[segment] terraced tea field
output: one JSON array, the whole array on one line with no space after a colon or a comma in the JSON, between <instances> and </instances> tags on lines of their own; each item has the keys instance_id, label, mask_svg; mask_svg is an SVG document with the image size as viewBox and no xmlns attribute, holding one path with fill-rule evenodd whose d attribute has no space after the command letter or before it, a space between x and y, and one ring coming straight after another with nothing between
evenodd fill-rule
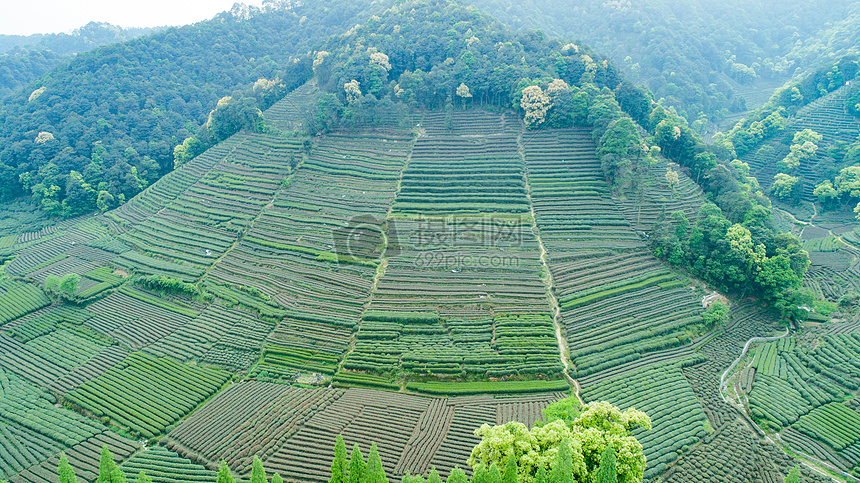
<instances>
[{"instance_id":1,"label":"terraced tea field","mask_svg":"<svg viewBox=\"0 0 860 483\"><path fill-rule=\"evenodd\" d=\"M806 201L813 201L817 199L813 194L814 187L822 178L822 162L826 156L826 148L835 146L839 143L849 144L856 141L860 132L860 121L846 110L845 101L859 88L856 82L842 87L802 108L790 119L785 131L786 135L777 137L764 143L756 150L743 156L741 160L749 164L753 175L757 178L763 189L769 189L777 172L776 163L787 155L794 133L806 129L811 129L824 137L814 158L801 162L797 174L802 180L802 198Z\"/></svg>"},{"instance_id":2,"label":"terraced tea field","mask_svg":"<svg viewBox=\"0 0 860 483\"><path fill-rule=\"evenodd\" d=\"M264 464L267 470L298 481L327 481L330 476L330 455L337 435L341 434L349 447L358 442L364 454L369 451L371 442L376 442L387 474L401 475L407 472L423 474L435 466L445 477L454 465L462 465L478 440L472 432L483 423L499 424L512 420L533 424L547 404L564 396L559 394L498 398L477 396L437 399L363 389L305 389L252 381L234 384L165 437L166 446L177 453L199 456L208 468L216 468L221 458L226 458L231 467L244 474L249 471L253 455L265 455ZM265 439L259 439L261 431L265 433Z\"/></svg>"},{"instance_id":3,"label":"terraced tea field","mask_svg":"<svg viewBox=\"0 0 860 483\"><path fill-rule=\"evenodd\" d=\"M247 477L255 454L268 469L294 481L327 481L332 448L337 434L366 451L376 441L389 479L437 468L443 477L468 460L478 426L517 420L533 425L545 407L571 390L565 371L582 386L581 397L646 410L654 421L654 431L636 434L646 446L647 477L693 475L708 465L686 456L712 450L714 440L753 449L760 461L778 461L761 473L770 478L789 464L761 441L719 397L719 378L750 337L772 333L773 323L752 307L740 307L722 334L702 334L702 292L649 254L646 235L663 209L682 212L693 222L703 201L695 182L683 176L674 188L664 180L668 162L660 161L645 175L643 197L618 199L611 197L588 129L525 131L517 115L479 111L425 112L405 131L392 122L384 129L300 137L315 88L308 84L267 110L267 122L281 131L265 135L239 133L183 165L116 210L0 239L0 255L13 256L0 286L0 478L15 481L48 481L63 449L81 479L93 479L100 444L108 444L129 479L143 468L157 482L212 480L218 462L225 458L237 476ZM750 405L791 421L782 434L798 441L826 440L845 462L856 456L856 444L820 424L837 414L849 424L850 403L823 388L816 408L789 416L770 407L793 387L776 381L784 367L764 358L765 372L751 386ZM812 386L841 374L847 385L857 368L843 354L854 336L828 334L831 351L797 356L806 369L791 369ZM42 289L47 276L81 275L73 304L63 304ZM134 439L161 439L142 451ZM816 241L820 254L831 245ZM570 354L567 371L560 354Z\"/></svg>"}]
</instances>

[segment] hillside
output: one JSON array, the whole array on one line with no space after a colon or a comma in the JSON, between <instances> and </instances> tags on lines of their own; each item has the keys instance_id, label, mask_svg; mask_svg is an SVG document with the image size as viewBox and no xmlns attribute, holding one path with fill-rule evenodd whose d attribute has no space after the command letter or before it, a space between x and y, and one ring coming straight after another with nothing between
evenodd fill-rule
<instances>
[{"instance_id":1,"label":"hillside","mask_svg":"<svg viewBox=\"0 0 860 483\"><path fill-rule=\"evenodd\" d=\"M733 317L733 339L674 340L673 328L696 323L701 293L694 295L648 253L600 176L593 143L583 130L549 130L537 136L524 132L517 118L478 111L456 111L453 132L439 115L424 113L419 138L397 131L332 134L316 139L310 154L293 170L303 145L288 138L238 134L153 185L116 212L66 226L27 245L13 246L18 255L6 271L32 280L73 272L83 275L78 297L99 296L66 316L53 307L4 325L4 370L21 385L49 385L68 401L145 435L166 432L166 448L144 452L125 463L131 474L145 461L168 472L180 453L213 469L222 453L213 451L235 424L266 425L273 417L284 423L258 448L267 470L307 481L326 481L328 455L336 433L366 449L372 439L380 445L383 463L392 476L436 467L443 474L465 459L476 440L470 432L482 422L533 421L541 407L558 394L523 395L518 399L457 396L442 400L353 389L297 390L265 381L333 381L336 385L365 386L440 394L567 391L568 383L562 378L551 313L554 299L562 302L561 323L583 387L582 398L608 399L646 410L656 422L653 433L638 435L647 449L649 480L677 457L676 451L708 435L707 416L726 434L746 433L710 388L717 384L718 369L702 368L693 349L705 343L727 359L740 349L729 341L772 331L742 310ZM509 215L468 214L455 225L410 214L409 183L434 180L420 158L426 151L435 165L463 159L457 143L478 150L474 156L496 161L500 185L513 187ZM231 370L258 381L241 383L211 401L184 423L172 425L190 407L160 396L146 404L158 410L151 418L138 419L130 409L106 407L95 391L140 391L146 384L135 367L150 367L157 379L173 360L203 363L217 386ZM638 341L621 333L601 351L602 362L577 348L596 344L587 328L625 300L636 300L620 329L639 319L629 332L667 335ZM144 288L122 277L127 273L164 275L201 283L213 300ZM73 335L84 340L117 339L120 345L98 346L75 362L39 349ZM770 464L760 471L785 474L791 463L774 450L742 439L730 443L739 456L754 451ZM619 286L616 270L584 273L583 267L626 263L641 265L644 280ZM245 402L265 398L309 408L286 419ZM601 210L603 222L588 229L567 213L570 206ZM548 172L569 171L566 184L589 188L580 195L544 182ZM238 438L227 461L242 475L251 461L241 455L247 439ZM328 262L325 253L342 254L336 237L343 225L353 263ZM513 379L535 373L548 375L528 382L466 382L483 373ZM657 297L676 300L660 318L641 318ZM587 287L606 296L565 306L566 295ZM185 381L183 392L203 398L210 390L193 376ZM304 95L301 90L277 104L266 115L285 112ZM383 263L373 267L374 248L383 234L389 238ZM648 197L673 197L656 175ZM664 407L667 384L684 407ZM98 436L121 452L130 442ZM233 413L236 422L203 429ZM499 223L489 234L505 236L483 239L488 221ZM660 392L645 389L652 380L661 380ZM40 469L10 479L27 482ZM623 386L633 388L625 399L614 392ZM361 206L360 226L348 224ZM453 382L426 383L424 373L444 381ZM388 421L386 431L378 432L379 420ZM468 175L488 180L489 172ZM487 158L489 145L500 154ZM239 417L238 408L255 409ZM93 468L79 459L77 468Z\"/></svg>"},{"instance_id":2,"label":"hillside","mask_svg":"<svg viewBox=\"0 0 860 483\"><path fill-rule=\"evenodd\" d=\"M50 74L0 101L0 198L5 201L30 193L49 215L65 217L116 207L174 168L174 148L204 124L220 99L234 94L255 110L270 106L269 96L300 86L310 74L310 62L291 62L327 36L342 33L373 12L368 2L350 3L348 8L330 9L330 2L323 1L257 12L238 8L197 24L174 28L134 40L103 46L79 55Z\"/></svg>"},{"instance_id":3,"label":"hillside","mask_svg":"<svg viewBox=\"0 0 860 483\"><path fill-rule=\"evenodd\" d=\"M675 109L699 130L714 132L715 125L708 126L708 121L727 127L742 114L763 104L774 89L789 79L809 72L835 57L856 52L859 12L856 4L848 1L830 2L825 10L806 2L762 2L752 6L744 2L680 2L581 1L572 3L549 0L514 2L491 0L478 0L472 3L515 29L538 29L546 34L582 42L605 54L637 84L644 84L667 106Z\"/></svg>"},{"instance_id":4,"label":"hillside","mask_svg":"<svg viewBox=\"0 0 860 483\"><path fill-rule=\"evenodd\" d=\"M241 478L249 478L254 456L289 481L328 482L335 437L367 453L375 442L389 479L436 470L444 477L467 461L482 423L537 422L546 406L568 394L582 402L601 401L646 412L654 428L634 432L646 455L645 481L781 481L799 461L770 440L778 436L802 453L856 473L856 433L844 434L839 425L855 423L857 374L856 250L830 234L851 240L851 230L804 230L800 240L775 229L785 221L725 145L711 146L602 57L585 46L509 30L481 11L452 2L414 0L379 10L349 30L337 30L351 20L317 5L318 18L295 19L293 9L243 18L225 14L217 21L163 33L219 46L235 29L249 39L280 22L299 24L276 66L298 66L293 82L257 99L252 88L223 95L201 125L178 130L165 175L137 184L126 202L50 224L28 212L26 204L8 205L0 242L0 480L52 482L62 450L81 479L95 480L101 445L107 445L129 479L143 469L161 481L211 481L222 459ZM97 57L118 48L129 58L170 42L157 36L95 50ZM338 33L332 36L302 32L323 23ZM803 481L826 481L822 475L803 465ZM286 48L309 49L294 65ZM107 162L118 144L93 153ZM802 323L822 325L792 334Z\"/></svg>"},{"instance_id":5,"label":"hillside","mask_svg":"<svg viewBox=\"0 0 860 483\"><path fill-rule=\"evenodd\" d=\"M0 35L0 99L21 88L55 68L59 64L70 60L76 54L107 44L120 42L157 32L164 28L133 28L125 29L105 23L92 22L69 33L21 35Z\"/></svg>"}]
</instances>

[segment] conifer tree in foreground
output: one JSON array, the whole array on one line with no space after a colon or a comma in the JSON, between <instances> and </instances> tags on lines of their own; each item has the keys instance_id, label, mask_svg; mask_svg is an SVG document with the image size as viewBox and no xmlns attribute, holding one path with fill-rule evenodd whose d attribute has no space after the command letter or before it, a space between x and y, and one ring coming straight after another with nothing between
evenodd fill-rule
<instances>
[{"instance_id":1,"label":"conifer tree in foreground","mask_svg":"<svg viewBox=\"0 0 860 483\"><path fill-rule=\"evenodd\" d=\"M148 476L142 471L141 470L135 481L135 483L152 483L152 479Z\"/></svg>"},{"instance_id":2,"label":"conifer tree in foreground","mask_svg":"<svg viewBox=\"0 0 860 483\"><path fill-rule=\"evenodd\" d=\"M77 479L72 468L71 467L65 454L66 453L61 453L59 465L58 470L58 477L59 483L77 483Z\"/></svg>"},{"instance_id":3,"label":"conifer tree in foreground","mask_svg":"<svg viewBox=\"0 0 860 483\"><path fill-rule=\"evenodd\" d=\"M232 475L229 467L226 462L227 461L222 460L217 475L216 483L235 483L235 480Z\"/></svg>"},{"instance_id":4,"label":"conifer tree in foreground","mask_svg":"<svg viewBox=\"0 0 860 483\"><path fill-rule=\"evenodd\" d=\"M430 471L428 476L427 483L442 483L441 477L439 475L437 471L434 466Z\"/></svg>"},{"instance_id":5,"label":"conifer tree in foreground","mask_svg":"<svg viewBox=\"0 0 860 483\"><path fill-rule=\"evenodd\" d=\"M366 464L357 442L355 444L349 462L349 468L348 483L362 483L365 481L364 477Z\"/></svg>"},{"instance_id":6,"label":"conifer tree in foreground","mask_svg":"<svg viewBox=\"0 0 860 483\"><path fill-rule=\"evenodd\" d=\"M468 481L467 476L463 470L457 466L453 469L449 475L446 483L467 483Z\"/></svg>"},{"instance_id":7,"label":"conifer tree in foreground","mask_svg":"<svg viewBox=\"0 0 860 483\"><path fill-rule=\"evenodd\" d=\"M486 483L501 483L501 475L500 471L498 467L495 463L492 463L489 468L487 475Z\"/></svg>"},{"instance_id":8,"label":"conifer tree in foreground","mask_svg":"<svg viewBox=\"0 0 860 483\"><path fill-rule=\"evenodd\" d=\"M377 447L376 442L372 443L363 480L363 483L388 483Z\"/></svg>"},{"instance_id":9,"label":"conifer tree in foreground","mask_svg":"<svg viewBox=\"0 0 860 483\"><path fill-rule=\"evenodd\" d=\"M262 463L258 456L255 455L253 459L252 470L250 478L250 483L268 483Z\"/></svg>"},{"instance_id":10,"label":"conifer tree in foreground","mask_svg":"<svg viewBox=\"0 0 860 483\"><path fill-rule=\"evenodd\" d=\"M124 474L119 470L107 445L104 445L101 451L99 470L99 475L95 483L125 483Z\"/></svg>"},{"instance_id":11,"label":"conifer tree in foreground","mask_svg":"<svg viewBox=\"0 0 860 483\"><path fill-rule=\"evenodd\" d=\"M349 469L347 461L347 452L345 444L341 435L338 435L336 440L334 461L333 459L331 469L332 475L328 483L348 483L348 473Z\"/></svg>"},{"instance_id":12,"label":"conifer tree in foreground","mask_svg":"<svg viewBox=\"0 0 860 483\"><path fill-rule=\"evenodd\" d=\"M548 481L550 483L575 483L572 461L572 456L568 440L564 439L560 444L555 463L550 473Z\"/></svg>"},{"instance_id":13,"label":"conifer tree in foreground","mask_svg":"<svg viewBox=\"0 0 860 483\"><path fill-rule=\"evenodd\" d=\"M594 483L618 483L617 465L614 448L608 444L601 455L600 463L594 479Z\"/></svg>"},{"instance_id":14,"label":"conifer tree in foreground","mask_svg":"<svg viewBox=\"0 0 860 483\"><path fill-rule=\"evenodd\" d=\"M518 473L517 459L515 453L511 452L508 456L505 467L502 477L502 483L517 483Z\"/></svg>"}]
</instances>

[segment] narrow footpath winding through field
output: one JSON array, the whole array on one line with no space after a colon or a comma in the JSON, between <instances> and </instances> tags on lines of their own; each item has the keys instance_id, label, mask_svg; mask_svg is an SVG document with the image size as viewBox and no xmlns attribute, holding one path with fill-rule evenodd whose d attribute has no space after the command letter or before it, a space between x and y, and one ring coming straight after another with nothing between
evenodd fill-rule
<instances>
[{"instance_id":1,"label":"narrow footpath winding through field","mask_svg":"<svg viewBox=\"0 0 860 483\"><path fill-rule=\"evenodd\" d=\"M790 336L790 329L786 328L785 334L779 336L767 337L754 337L748 340L743 349L740 355L723 373L720 380L720 394L725 402L729 402L725 394L726 379L729 374L744 357L748 351L752 343L759 342L768 342L784 338Z\"/></svg>"},{"instance_id":2,"label":"narrow footpath winding through field","mask_svg":"<svg viewBox=\"0 0 860 483\"><path fill-rule=\"evenodd\" d=\"M554 283L548 263L548 254L542 239L537 225L533 202L531 196L531 189L528 180L528 168L523 162L526 178L526 195L528 199L533 232L540 248L540 258L545 274L543 278L546 287L547 295L553 315L553 322L559 349L560 359L564 367L563 372L565 377L574 389L574 395L581 406L585 404L580 395L581 387L577 380L572 377L569 372L570 364L567 355L568 350L566 341L562 333L560 318L561 316L559 303L553 292ZM517 139L519 146L520 155L524 156L522 141L522 132Z\"/></svg>"}]
</instances>

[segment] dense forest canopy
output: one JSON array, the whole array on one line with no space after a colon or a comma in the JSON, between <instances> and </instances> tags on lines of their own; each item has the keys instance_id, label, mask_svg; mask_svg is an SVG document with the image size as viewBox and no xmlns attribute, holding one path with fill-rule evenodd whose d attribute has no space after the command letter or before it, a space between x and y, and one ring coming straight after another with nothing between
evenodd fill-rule
<instances>
[{"instance_id":1,"label":"dense forest canopy","mask_svg":"<svg viewBox=\"0 0 860 483\"><path fill-rule=\"evenodd\" d=\"M160 31L161 27L149 28L124 28L102 22L92 22L68 33L21 35L0 35L0 98L4 97L28 84L33 80L43 75L62 62L69 60L76 54L90 50L99 46L120 42Z\"/></svg>"},{"instance_id":2,"label":"dense forest canopy","mask_svg":"<svg viewBox=\"0 0 860 483\"><path fill-rule=\"evenodd\" d=\"M167 30L153 35L103 47L81 54L23 90L4 99L0 105L0 196L7 199L31 193L50 214L67 216L94 210L101 194L105 210L129 198L173 168L173 148L203 124L220 99L238 90L252 90L254 82L264 79L276 88L293 88L304 81L310 64L294 62L298 54L306 53L313 44L330 35L343 32L371 11L370 2L352 2L346 7L325 1L296 6L268 3L265 11L238 5L208 21Z\"/></svg>"},{"instance_id":3,"label":"dense forest canopy","mask_svg":"<svg viewBox=\"0 0 860 483\"><path fill-rule=\"evenodd\" d=\"M757 106L745 97L754 85L762 84L767 91L787 80L839 55L855 52L860 32L860 6L848 0L829 1L825 9L820 4L800 1L783 2L769 1L752 4L735 0L717 3L699 0L691 2L621 0L608 2L593 0L572 3L558 0L532 0L520 2L497 0L477 0L472 3L512 27L520 29L540 29L548 35L579 40L610 56L635 83L647 85L658 99L662 99L701 131L708 121L719 121L727 116Z\"/></svg>"}]
</instances>

